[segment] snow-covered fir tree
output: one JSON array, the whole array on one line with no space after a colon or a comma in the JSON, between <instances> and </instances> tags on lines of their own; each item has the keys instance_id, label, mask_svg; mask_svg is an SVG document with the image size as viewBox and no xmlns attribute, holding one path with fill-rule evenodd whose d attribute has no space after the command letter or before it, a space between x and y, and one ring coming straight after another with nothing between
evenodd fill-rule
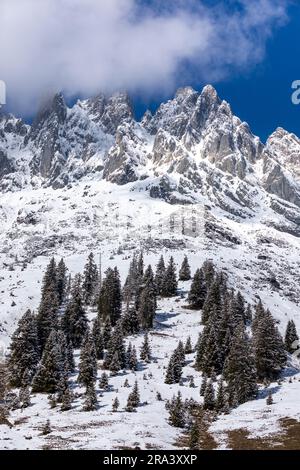
<instances>
[{"instance_id":1,"label":"snow-covered fir tree","mask_svg":"<svg viewBox=\"0 0 300 470\"><path fill-rule=\"evenodd\" d=\"M181 266L179 273L179 280L182 281L189 281L191 278L191 271L188 259L189 258L185 255L184 259Z\"/></svg>"},{"instance_id":2,"label":"snow-covered fir tree","mask_svg":"<svg viewBox=\"0 0 300 470\"><path fill-rule=\"evenodd\" d=\"M78 383L87 387L94 383L96 379L97 371L97 365L95 348L94 343L92 336L88 330L87 330L82 344L80 356L79 369L79 374L77 379Z\"/></svg>"},{"instance_id":3,"label":"snow-covered fir tree","mask_svg":"<svg viewBox=\"0 0 300 470\"><path fill-rule=\"evenodd\" d=\"M147 332L144 336L144 340L142 346L141 345L140 356L141 360L142 360L148 363L151 361L151 348L150 346L148 333Z\"/></svg>"},{"instance_id":4,"label":"snow-covered fir tree","mask_svg":"<svg viewBox=\"0 0 300 470\"><path fill-rule=\"evenodd\" d=\"M10 346L10 353L8 361L8 369L10 377L10 382L13 387L20 387L24 385L23 380L25 372L29 373L31 379L36 371L40 356L40 352L37 329L37 323L35 315L29 310L19 320L17 328L13 334Z\"/></svg>"},{"instance_id":5,"label":"snow-covered fir tree","mask_svg":"<svg viewBox=\"0 0 300 470\"><path fill-rule=\"evenodd\" d=\"M287 326L285 334L285 347L288 353L292 354L296 351L299 346L299 337L297 333L296 326L293 320L289 320Z\"/></svg>"},{"instance_id":6,"label":"snow-covered fir tree","mask_svg":"<svg viewBox=\"0 0 300 470\"><path fill-rule=\"evenodd\" d=\"M93 253L90 253L86 264L84 269L82 289L83 289L83 300L87 305L91 305L94 299L95 293L98 286L98 282L99 276L98 268L95 262Z\"/></svg>"}]
</instances>

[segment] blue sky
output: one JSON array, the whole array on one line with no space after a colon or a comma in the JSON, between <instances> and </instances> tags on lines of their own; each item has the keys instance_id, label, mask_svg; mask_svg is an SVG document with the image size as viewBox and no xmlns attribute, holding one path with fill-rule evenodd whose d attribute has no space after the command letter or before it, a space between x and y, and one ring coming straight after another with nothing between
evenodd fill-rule
<instances>
[{"instance_id":1,"label":"blue sky","mask_svg":"<svg viewBox=\"0 0 300 470\"><path fill-rule=\"evenodd\" d=\"M249 123L254 133L260 136L263 140L279 126L300 135L300 107L291 103L291 85L294 80L300 80L300 0L111 0L107 1L89 0L0 0L0 80L5 80L7 87L7 110L30 121L43 100L59 91L63 92L69 104L79 98L88 98L100 92L128 91L133 101L137 117L141 117L147 107L154 111L160 102L173 97L177 87L192 86L199 91L208 83L213 84L221 97L230 103L235 114Z\"/></svg>"},{"instance_id":2,"label":"blue sky","mask_svg":"<svg viewBox=\"0 0 300 470\"><path fill-rule=\"evenodd\" d=\"M289 7L289 19L287 23L273 32L267 43L265 56L262 62L242 72L233 72L228 78L211 82L216 88L221 98L225 99L230 103L235 114L250 124L253 132L264 140L278 127L282 127L300 136L300 106L293 105L291 101L292 90L291 85L294 80L300 80L300 2ZM139 117L147 107L154 111L161 99L150 100L145 104L137 97L134 102ZM191 85L199 91L206 83L196 77L188 83L183 83L179 79L177 85ZM170 99L174 92L169 94Z\"/></svg>"}]
</instances>

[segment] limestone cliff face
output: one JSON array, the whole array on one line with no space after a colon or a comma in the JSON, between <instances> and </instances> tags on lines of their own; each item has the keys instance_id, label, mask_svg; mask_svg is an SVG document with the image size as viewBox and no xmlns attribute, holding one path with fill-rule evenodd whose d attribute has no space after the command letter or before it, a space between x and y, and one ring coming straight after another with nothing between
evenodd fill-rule
<instances>
[{"instance_id":1,"label":"limestone cliff face","mask_svg":"<svg viewBox=\"0 0 300 470\"><path fill-rule=\"evenodd\" d=\"M152 197L164 197L169 201L176 201L179 195L182 202L193 202L205 195L213 203L230 213L244 216L253 215L260 204L257 194L262 191L269 205L275 212L286 213L288 220L298 220L300 203L300 139L282 129L277 129L264 146L259 138L253 135L248 125L233 114L230 105L221 99L214 88L208 84L200 93L189 87L179 89L173 99L161 104L153 115L148 110L140 122L136 122L129 97L126 93L118 93L111 96L100 94L93 98L77 102L72 108L68 108L62 94L55 95L42 106L31 127L12 116L0 116L0 186L2 190L16 190L27 185L60 188L86 177L105 180L121 185L146 180L145 190L149 190ZM294 206L287 210L287 204Z\"/></svg>"}]
</instances>

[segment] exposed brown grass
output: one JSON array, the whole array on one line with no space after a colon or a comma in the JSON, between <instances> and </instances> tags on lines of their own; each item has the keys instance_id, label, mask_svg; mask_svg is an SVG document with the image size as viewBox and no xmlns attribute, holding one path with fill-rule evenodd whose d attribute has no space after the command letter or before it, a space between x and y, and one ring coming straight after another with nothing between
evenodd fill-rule
<instances>
[{"instance_id":1,"label":"exposed brown grass","mask_svg":"<svg viewBox=\"0 0 300 470\"><path fill-rule=\"evenodd\" d=\"M294 419L289 418L285 418L280 420L282 430L280 433L265 437L258 438L250 437L250 433L244 429L240 429L232 431L228 431L228 448L235 450L300 450L300 422Z\"/></svg>"}]
</instances>

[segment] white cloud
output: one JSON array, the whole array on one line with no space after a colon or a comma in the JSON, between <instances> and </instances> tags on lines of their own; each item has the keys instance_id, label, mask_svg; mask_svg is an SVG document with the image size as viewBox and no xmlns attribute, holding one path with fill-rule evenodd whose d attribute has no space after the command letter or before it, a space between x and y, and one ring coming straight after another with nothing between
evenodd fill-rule
<instances>
[{"instance_id":1,"label":"white cloud","mask_svg":"<svg viewBox=\"0 0 300 470\"><path fill-rule=\"evenodd\" d=\"M223 1L217 8L207 8L199 0L172 0L170 10L164 8L167 3L156 0L147 9L141 0L0 0L0 78L6 81L8 95L15 109L21 112L30 112L45 93L62 90L69 95L92 95L102 90L107 92L119 89L149 93L165 90L175 85L179 74L181 83L184 72L183 63L189 63L201 81L220 78L233 69L246 67L263 59L265 43L273 29L286 17L287 0L242 0L238 2L244 9L229 10Z\"/></svg>"}]
</instances>

